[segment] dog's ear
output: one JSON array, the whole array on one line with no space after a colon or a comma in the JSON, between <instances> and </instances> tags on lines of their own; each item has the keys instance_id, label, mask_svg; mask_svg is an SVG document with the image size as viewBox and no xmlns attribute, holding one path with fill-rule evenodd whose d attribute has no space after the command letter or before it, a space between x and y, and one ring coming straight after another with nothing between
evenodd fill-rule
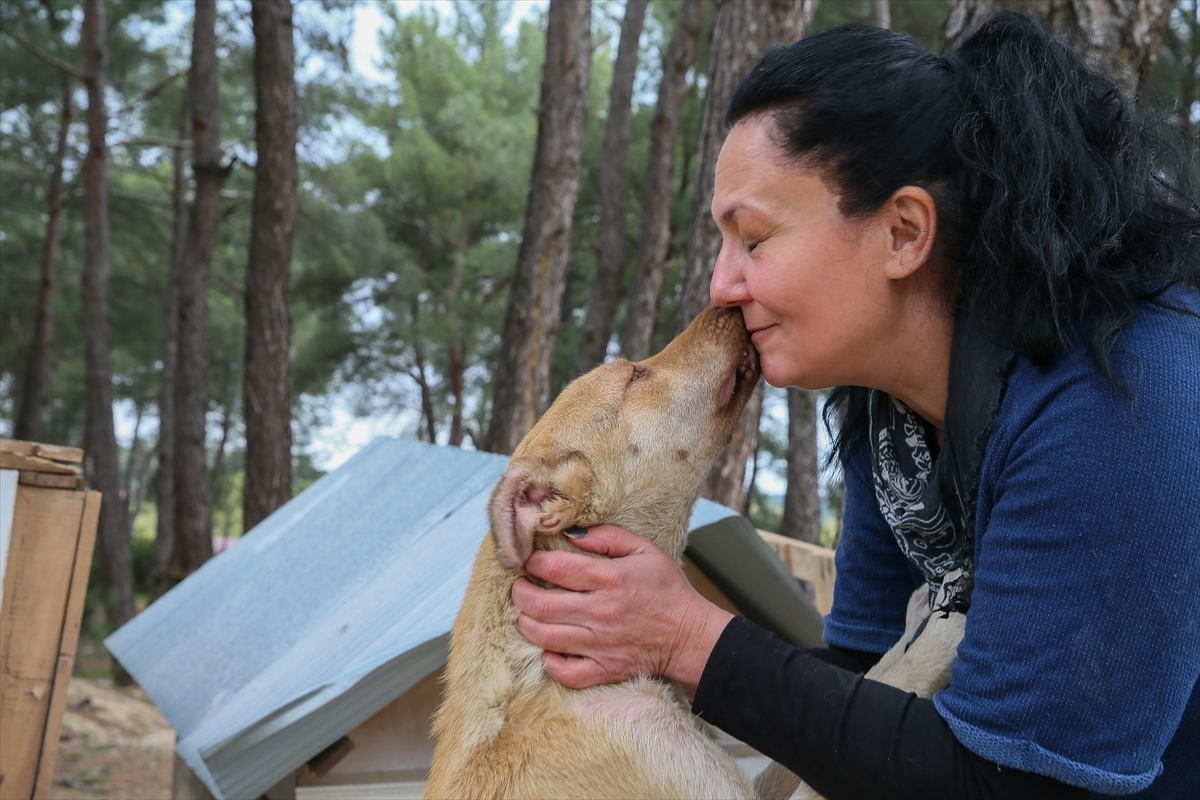
<instances>
[{"instance_id":1,"label":"dog's ear","mask_svg":"<svg viewBox=\"0 0 1200 800\"><path fill-rule=\"evenodd\" d=\"M493 493L489 511L492 533L495 538L498 563L507 570L522 567L532 552L534 536L557 533L574 524L580 517L587 493L588 482L586 466L571 460L554 470L552 475L538 474L523 466L510 467Z\"/></svg>"}]
</instances>

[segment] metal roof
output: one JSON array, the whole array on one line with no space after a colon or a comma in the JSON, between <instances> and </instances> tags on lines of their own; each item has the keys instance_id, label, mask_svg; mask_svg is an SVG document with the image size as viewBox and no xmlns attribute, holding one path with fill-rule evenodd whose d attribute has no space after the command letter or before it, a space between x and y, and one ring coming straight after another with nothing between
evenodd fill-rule
<instances>
[{"instance_id":1,"label":"metal roof","mask_svg":"<svg viewBox=\"0 0 1200 800\"><path fill-rule=\"evenodd\" d=\"M319 480L108 638L104 644L154 701L180 736L176 750L217 798L257 796L444 664L449 632L463 597L476 551L488 527L486 509L491 490L508 464L508 457L383 437ZM787 639L810 642L815 617L782 564L735 511L702 499L693 513L692 530L727 520L755 541L747 550L759 559L755 581L775 586L773 605L808 627ZM737 587L709 572L727 592Z\"/></svg>"}]
</instances>

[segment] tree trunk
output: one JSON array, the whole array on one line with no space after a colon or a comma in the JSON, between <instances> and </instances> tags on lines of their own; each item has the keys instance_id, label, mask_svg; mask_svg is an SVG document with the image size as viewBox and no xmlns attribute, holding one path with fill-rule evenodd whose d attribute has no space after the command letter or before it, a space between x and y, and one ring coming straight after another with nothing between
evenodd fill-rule
<instances>
[{"instance_id":1,"label":"tree trunk","mask_svg":"<svg viewBox=\"0 0 1200 800\"><path fill-rule=\"evenodd\" d=\"M552 0L549 5L545 60L539 111L538 136L522 241L508 304L495 385L492 415L484 449L494 452L511 453L548 402L550 364L563 291L580 176L591 56L591 0Z\"/></svg>"},{"instance_id":2,"label":"tree trunk","mask_svg":"<svg viewBox=\"0 0 1200 800\"><path fill-rule=\"evenodd\" d=\"M246 430L244 528L248 531L292 498L291 458L292 454L291 405L292 382L289 298L290 271L297 211L297 109L291 0L253 0L250 10L255 40L256 125L257 161L245 299L246 319L246 354L244 378L244 410Z\"/></svg>"},{"instance_id":3,"label":"tree trunk","mask_svg":"<svg viewBox=\"0 0 1200 800\"><path fill-rule=\"evenodd\" d=\"M757 492L756 481L759 470L760 447L756 446L752 452L749 460L750 472L749 480L747 481L741 508L742 515L751 519L753 505ZM760 426L759 443L761 445L761 428Z\"/></svg>"},{"instance_id":4,"label":"tree trunk","mask_svg":"<svg viewBox=\"0 0 1200 800\"><path fill-rule=\"evenodd\" d=\"M1161 48L1166 30L1177 0L1026 0L1019 5L991 0L955 0L943 27L943 47L947 53L960 45L997 8L1018 7L1039 17L1053 33L1075 39L1087 50L1103 59L1131 97L1139 97Z\"/></svg>"},{"instance_id":5,"label":"tree trunk","mask_svg":"<svg viewBox=\"0 0 1200 800\"><path fill-rule=\"evenodd\" d=\"M721 236L710 211L715 181L715 165L726 134L724 115L735 88L773 43L795 41L803 36L816 11L818 0L764 0L747 4L738 0L717 0L707 66L707 89L701 112L701 124L695 183L676 333L681 332L710 302L708 289L714 264L721 247ZM762 390L761 385L743 412L730 444L718 458L709 475L705 496L735 508L741 507L745 466L757 443Z\"/></svg>"},{"instance_id":6,"label":"tree trunk","mask_svg":"<svg viewBox=\"0 0 1200 800\"><path fill-rule=\"evenodd\" d=\"M706 0L684 0L679 8L672 38L663 56L663 75L660 83L655 113L652 123L643 204L643 221L632 287L626 302L626 315L621 337L621 348L625 358L639 362L649 356L671 235L671 187L679 116L687 86L686 77L694 61Z\"/></svg>"},{"instance_id":7,"label":"tree trunk","mask_svg":"<svg viewBox=\"0 0 1200 800\"><path fill-rule=\"evenodd\" d=\"M427 340L421 328L421 300L415 295L410 298L412 326L413 367L406 373L417 384L420 394L422 420L425 426L425 433L427 441L432 444L436 444L436 421L433 403L432 389L428 381L423 343ZM419 423L417 430L418 439L422 435Z\"/></svg>"},{"instance_id":8,"label":"tree trunk","mask_svg":"<svg viewBox=\"0 0 1200 800\"><path fill-rule=\"evenodd\" d=\"M785 493L781 534L803 541L820 544L821 518L818 485L817 420L817 392L788 387L788 416L787 487Z\"/></svg>"},{"instance_id":9,"label":"tree trunk","mask_svg":"<svg viewBox=\"0 0 1200 800\"><path fill-rule=\"evenodd\" d=\"M214 455L212 467L209 474L209 494L211 504L220 504L224 496L223 488L226 470L226 453L229 436L233 424L235 411L232 400L222 408L221 429L221 435ZM208 533L210 540L213 534L212 523L212 513L208 515L209 529Z\"/></svg>"},{"instance_id":10,"label":"tree trunk","mask_svg":"<svg viewBox=\"0 0 1200 800\"><path fill-rule=\"evenodd\" d=\"M187 199L189 184L185 149L175 148L173 159L173 230L168 277L163 297L164 315L162 363L160 378L156 490L157 515L154 566L149 580L152 599L158 599L169 587L168 574L174 549L176 514L175 494L177 427L176 401L179 334L179 292L188 250L187 244L189 212ZM179 140L186 140L192 134L191 95L184 90L180 121Z\"/></svg>"},{"instance_id":11,"label":"tree trunk","mask_svg":"<svg viewBox=\"0 0 1200 800\"><path fill-rule=\"evenodd\" d=\"M459 236L451 263L451 270L445 294L445 306L450 325L448 347L448 369L453 406L448 444L455 447L461 446L464 437L463 410L465 383L465 350L462 340L462 333L459 327L458 296L461 291L462 273L469 246L470 225L464 209L464 216L461 223Z\"/></svg>"},{"instance_id":12,"label":"tree trunk","mask_svg":"<svg viewBox=\"0 0 1200 800\"><path fill-rule=\"evenodd\" d=\"M85 244L83 274L83 319L86 383L85 466L89 483L103 494L97 541L101 567L101 581L110 622L119 627L134 615L132 560L125 506L120 495L119 459L113 420L113 393L108 313L109 245L106 146L107 113L104 103L106 83L105 9L103 0L85 0L82 36L88 99L88 152L85 165Z\"/></svg>"},{"instance_id":13,"label":"tree trunk","mask_svg":"<svg viewBox=\"0 0 1200 800\"><path fill-rule=\"evenodd\" d=\"M74 81L65 75L62 79L62 104L61 117L48 194L48 216L42 273L40 280L38 303L35 313L34 337L29 350L25 382L19 410L15 422L14 436L17 440L43 442L45 409L48 398L51 379L51 357L54 335L54 310L57 263L62 221L63 167L68 135L73 117L73 103Z\"/></svg>"},{"instance_id":14,"label":"tree trunk","mask_svg":"<svg viewBox=\"0 0 1200 800\"><path fill-rule=\"evenodd\" d=\"M418 385L420 391L422 414L425 426L427 441L432 444L436 444L436 420L433 405L432 391L427 379L425 360L418 347L415 368L411 376Z\"/></svg>"},{"instance_id":15,"label":"tree trunk","mask_svg":"<svg viewBox=\"0 0 1200 800\"><path fill-rule=\"evenodd\" d=\"M456 447L461 446L464 437L463 410L465 382L464 372L465 368L462 343L455 341L449 346L449 376L451 384L453 408L448 445Z\"/></svg>"},{"instance_id":16,"label":"tree trunk","mask_svg":"<svg viewBox=\"0 0 1200 800\"><path fill-rule=\"evenodd\" d=\"M701 112L699 151L697 157L693 203L684 267L683 287L676 324L676 334L682 332L699 313L710 304L709 285L714 264L721 245L721 237L710 210L715 180L715 165L726 135L724 117L735 88L773 43L791 43L803 36L816 11L818 0L759 0L755 3L736 0L717 0L706 71L707 87Z\"/></svg>"},{"instance_id":17,"label":"tree trunk","mask_svg":"<svg viewBox=\"0 0 1200 800\"><path fill-rule=\"evenodd\" d=\"M136 478L137 461L142 447L141 434L141 426L144 415L144 410L140 403L135 403L135 423L130 447L126 459L125 468L123 472L123 490L127 504L133 495L135 487L134 482Z\"/></svg>"},{"instance_id":18,"label":"tree trunk","mask_svg":"<svg viewBox=\"0 0 1200 800\"><path fill-rule=\"evenodd\" d=\"M623 284L626 248L627 159L629 146L633 83L638 64L639 46L648 0L627 0L610 91L608 113L603 142L599 186L598 257L596 271L574 366L575 374L583 374L604 360L612 333Z\"/></svg>"},{"instance_id":19,"label":"tree trunk","mask_svg":"<svg viewBox=\"0 0 1200 800\"><path fill-rule=\"evenodd\" d=\"M195 194L190 216L187 259L180 283L180 312L176 402L177 445L176 450L176 535L169 577L173 585L197 570L212 555L206 461L206 348L208 305L207 290L220 217L220 191L225 175L221 162L219 100L215 34L216 0L196 0L189 90L192 100Z\"/></svg>"},{"instance_id":20,"label":"tree trunk","mask_svg":"<svg viewBox=\"0 0 1200 800\"><path fill-rule=\"evenodd\" d=\"M891 29L890 8L889 0L872 0L872 15L874 24L881 28L887 29Z\"/></svg>"},{"instance_id":21,"label":"tree trunk","mask_svg":"<svg viewBox=\"0 0 1200 800\"><path fill-rule=\"evenodd\" d=\"M135 472L134 489L132 494L128 501L130 509L130 526L132 531L133 523L141 512L148 485L148 471L155 454L153 450L147 449L138 463L134 465Z\"/></svg>"},{"instance_id":22,"label":"tree trunk","mask_svg":"<svg viewBox=\"0 0 1200 800\"><path fill-rule=\"evenodd\" d=\"M1193 1L1190 19L1187 23L1189 31L1189 46L1187 54L1179 52L1179 60L1186 65L1186 70L1181 81L1179 123L1181 142L1185 152L1195 160L1197 156L1197 127L1192 118L1192 110L1197 100L1197 80L1200 73L1200 2Z\"/></svg>"}]
</instances>

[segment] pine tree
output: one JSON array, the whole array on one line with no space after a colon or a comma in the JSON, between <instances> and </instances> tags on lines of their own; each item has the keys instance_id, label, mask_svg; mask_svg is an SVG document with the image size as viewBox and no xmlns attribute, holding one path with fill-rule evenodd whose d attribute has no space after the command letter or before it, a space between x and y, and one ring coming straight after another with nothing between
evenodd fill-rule
<instances>
[{"instance_id":1,"label":"pine tree","mask_svg":"<svg viewBox=\"0 0 1200 800\"><path fill-rule=\"evenodd\" d=\"M132 561L127 513L120 491L120 470L113 418L113 398L109 319L109 225L107 159L107 134L108 118L105 102L107 52L106 43L105 5L103 0L85 0L82 35L88 102L88 152L85 165L85 243L83 277L83 317L87 394L87 410L85 432L85 465L88 482L103 494L97 539L102 581L110 622L119 627L134 615Z\"/></svg>"},{"instance_id":2,"label":"pine tree","mask_svg":"<svg viewBox=\"0 0 1200 800\"><path fill-rule=\"evenodd\" d=\"M701 114L701 127L695 186L676 331L681 332L710 302L708 290L713 268L721 245L721 236L710 211L714 188L716 161L725 138L724 114L735 88L772 43L789 43L803 36L817 9L818 0L766 0L747 4L738 0L717 0L706 75L707 87ZM762 404L761 384L747 404L729 445L718 458L710 472L704 496L734 508L741 508L746 465L758 442L758 427Z\"/></svg>"},{"instance_id":3,"label":"pine tree","mask_svg":"<svg viewBox=\"0 0 1200 800\"><path fill-rule=\"evenodd\" d=\"M522 241L511 289L495 382L492 418L483 449L500 453L511 453L548 404L549 370L563 292L580 176L591 54L591 0L552 0L549 9L536 151Z\"/></svg>"},{"instance_id":4,"label":"pine tree","mask_svg":"<svg viewBox=\"0 0 1200 800\"><path fill-rule=\"evenodd\" d=\"M582 374L603 361L612 332L620 298L624 275L626 240L627 160L629 146L633 83L638 64L639 44L648 0L627 0L618 51L615 63L604 135L600 182L599 242L597 266L574 366L574 373Z\"/></svg>"},{"instance_id":5,"label":"pine tree","mask_svg":"<svg viewBox=\"0 0 1200 800\"><path fill-rule=\"evenodd\" d=\"M196 0L189 90L192 106L195 195L190 214L186 263L179 286L180 319L176 395L177 442L176 447L176 532L170 577L176 583L199 568L212 554L206 455L206 348L208 329L208 284L221 214L220 190L227 174L221 163L219 97L215 0Z\"/></svg>"},{"instance_id":6,"label":"pine tree","mask_svg":"<svg viewBox=\"0 0 1200 800\"><path fill-rule=\"evenodd\" d=\"M244 376L244 405L246 440L243 525L248 531L290 499L292 443L291 418L291 327L289 293L293 244L297 213L297 119L292 12L292 0L253 0L251 14L255 40L255 68L257 159L245 299L246 323L246 350Z\"/></svg>"},{"instance_id":7,"label":"pine tree","mask_svg":"<svg viewBox=\"0 0 1200 800\"><path fill-rule=\"evenodd\" d=\"M632 361L641 361L649 356L671 236L671 183L680 113L687 86L686 79L694 59L707 0L684 0L679 7L671 40L663 56L663 70L651 131L649 154L647 161L643 208L643 221L632 285L626 301L626 314L620 341L623 355Z\"/></svg>"}]
</instances>

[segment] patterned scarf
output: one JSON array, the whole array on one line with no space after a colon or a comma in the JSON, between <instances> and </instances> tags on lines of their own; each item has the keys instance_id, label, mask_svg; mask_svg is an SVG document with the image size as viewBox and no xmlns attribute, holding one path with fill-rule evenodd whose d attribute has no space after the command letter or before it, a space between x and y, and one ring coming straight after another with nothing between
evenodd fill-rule
<instances>
[{"instance_id":1,"label":"patterned scarf","mask_svg":"<svg viewBox=\"0 0 1200 800\"><path fill-rule=\"evenodd\" d=\"M929 585L931 603L936 610L967 612L973 587L974 528L979 468L996 413L1003 398L1012 361L1012 352L994 346L974 327L966 310L960 310L955 326L951 352L949 390L943 433L943 446L936 456L930 444L934 429L901 402L879 390L869 391L868 410L876 498L881 512L906 557L917 567Z\"/></svg>"}]
</instances>

